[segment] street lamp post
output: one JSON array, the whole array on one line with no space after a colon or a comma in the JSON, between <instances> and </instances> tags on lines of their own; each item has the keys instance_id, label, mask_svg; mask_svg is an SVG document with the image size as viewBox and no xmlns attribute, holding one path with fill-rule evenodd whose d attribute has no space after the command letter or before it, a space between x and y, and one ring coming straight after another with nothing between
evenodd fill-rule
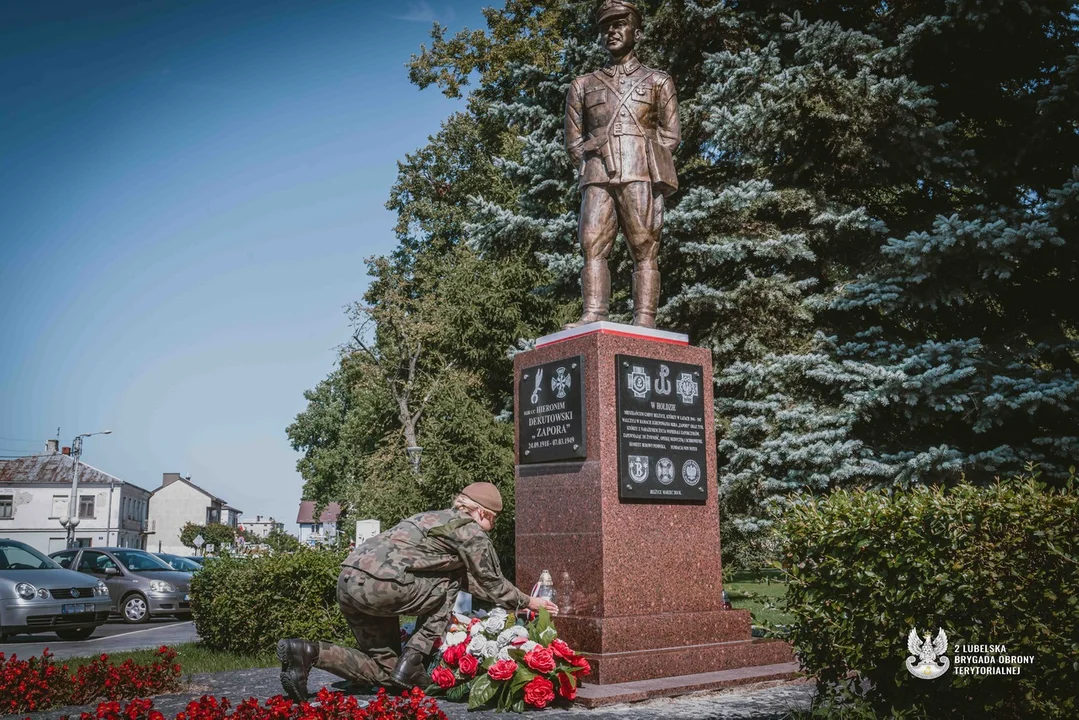
<instances>
[{"instance_id":1,"label":"street lamp post","mask_svg":"<svg viewBox=\"0 0 1079 720\"><path fill-rule=\"evenodd\" d=\"M89 436L111 434L111 430L92 433L86 433L76 436L72 444L72 455L75 462L72 485L69 498L68 512L60 518L61 525L67 529L67 548L72 550L76 545L75 530L80 521L79 517L77 496L80 461L79 460L82 450L82 440Z\"/></svg>"}]
</instances>

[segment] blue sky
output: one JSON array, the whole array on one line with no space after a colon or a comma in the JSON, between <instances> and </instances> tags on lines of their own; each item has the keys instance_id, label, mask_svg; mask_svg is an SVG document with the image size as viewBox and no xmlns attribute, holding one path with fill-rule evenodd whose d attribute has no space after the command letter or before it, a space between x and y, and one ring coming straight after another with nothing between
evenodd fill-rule
<instances>
[{"instance_id":1,"label":"blue sky","mask_svg":"<svg viewBox=\"0 0 1079 720\"><path fill-rule=\"evenodd\" d=\"M57 435L66 446L77 433L111 429L114 434L85 441L84 461L149 490L160 486L162 472L183 472L248 515L271 515L293 527L302 484L284 429L305 405L302 393L327 375L349 331L341 308L360 297L368 282L363 258L393 249L393 215L383 207L400 158L421 146L459 103L409 85L404 64L428 37L432 20L456 29L482 26L481 1L384 3L371 0L231 0L224 2L87 0L36 2L0 1L0 456L31 454Z\"/></svg>"}]
</instances>

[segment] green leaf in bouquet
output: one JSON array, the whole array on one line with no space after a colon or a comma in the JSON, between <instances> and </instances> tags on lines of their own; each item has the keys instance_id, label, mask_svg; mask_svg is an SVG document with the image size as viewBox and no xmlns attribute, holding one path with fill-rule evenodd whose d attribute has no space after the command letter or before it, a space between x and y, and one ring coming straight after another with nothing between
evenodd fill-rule
<instances>
[{"instance_id":1,"label":"green leaf in bouquet","mask_svg":"<svg viewBox=\"0 0 1079 720\"><path fill-rule=\"evenodd\" d=\"M552 622L550 614L545 608L541 608L538 612L536 623L541 631L545 630L547 628L552 626Z\"/></svg>"},{"instance_id":2,"label":"green leaf in bouquet","mask_svg":"<svg viewBox=\"0 0 1079 720\"><path fill-rule=\"evenodd\" d=\"M580 671L582 669L573 665L561 658L556 658L555 672L564 672L571 675Z\"/></svg>"},{"instance_id":3,"label":"green leaf in bouquet","mask_svg":"<svg viewBox=\"0 0 1079 720\"><path fill-rule=\"evenodd\" d=\"M498 684L501 686L495 696L493 703L498 711L506 710L512 705L513 695L510 687L510 683L504 682Z\"/></svg>"},{"instance_id":4,"label":"green leaf in bouquet","mask_svg":"<svg viewBox=\"0 0 1079 720\"><path fill-rule=\"evenodd\" d=\"M453 702L457 702L465 700L470 695L471 686L475 681L470 682L463 682L447 690L445 694L446 699ZM431 694L429 691L427 694Z\"/></svg>"},{"instance_id":5,"label":"green leaf in bouquet","mask_svg":"<svg viewBox=\"0 0 1079 720\"><path fill-rule=\"evenodd\" d=\"M557 633L553 625L551 625L539 632L540 638L539 643L545 647L549 647L550 643L557 638Z\"/></svg>"},{"instance_id":6,"label":"green leaf in bouquet","mask_svg":"<svg viewBox=\"0 0 1079 720\"><path fill-rule=\"evenodd\" d=\"M524 713L526 709L523 697L514 702L509 708L512 712L519 713Z\"/></svg>"},{"instance_id":7,"label":"green leaf in bouquet","mask_svg":"<svg viewBox=\"0 0 1079 720\"><path fill-rule=\"evenodd\" d=\"M426 695L437 695L442 694L442 689L439 685L432 683L423 690Z\"/></svg>"},{"instance_id":8,"label":"green leaf in bouquet","mask_svg":"<svg viewBox=\"0 0 1079 720\"><path fill-rule=\"evenodd\" d=\"M498 688L486 674L479 677L470 684L470 689L468 701L468 709L471 710L482 706L488 703L494 695Z\"/></svg>"},{"instance_id":9,"label":"green leaf in bouquet","mask_svg":"<svg viewBox=\"0 0 1079 720\"><path fill-rule=\"evenodd\" d=\"M531 670L520 665L511 680L509 684L514 694L521 690L525 685L539 675Z\"/></svg>"}]
</instances>

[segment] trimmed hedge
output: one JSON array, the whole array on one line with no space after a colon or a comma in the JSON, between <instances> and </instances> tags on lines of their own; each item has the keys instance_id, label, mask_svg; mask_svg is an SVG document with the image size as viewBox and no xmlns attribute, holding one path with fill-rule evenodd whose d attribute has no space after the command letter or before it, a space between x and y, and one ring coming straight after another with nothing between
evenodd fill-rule
<instances>
[{"instance_id":1,"label":"trimmed hedge","mask_svg":"<svg viewBox=\"0 0 1079 720\"><path fill-rule=\"evenodd\" d=\"M245 558L228 556L208 561L204 568L195 573L192 583L192 610L195 627L202 642L213 649L252 654L272 652L278 639L289 637L323 640L345 645L354 645L354 639L337 605L336 584L345 552L304 549L294 553Z\"/></svg>"},{"instance_id":2,"label":"trimmed hedge","mask_svg":"<svg viewBox=\"0 0 1079 720\"><path fill-rule=\"evenodd\" d=\"M1031 476L983 488L963 484L948 490L919 488L906 491L839 491L787 510L778 527L784 539L783 561L790 578L786 602L795 619L789 636L805 669L815 677L824 703L842 699L869 702L878 714L944 717L1077 717L1079 712L1079 498L1073 489L1052 491ZM905 669L908 633L915 626L921 635L943 628L947 634L949 659L962 644L1005 645L1008 655L1035 655L1034 664L1021 666L1020 675L957 675L954 667L935 681L915 678Z\"/></svg>"}]
</instances>

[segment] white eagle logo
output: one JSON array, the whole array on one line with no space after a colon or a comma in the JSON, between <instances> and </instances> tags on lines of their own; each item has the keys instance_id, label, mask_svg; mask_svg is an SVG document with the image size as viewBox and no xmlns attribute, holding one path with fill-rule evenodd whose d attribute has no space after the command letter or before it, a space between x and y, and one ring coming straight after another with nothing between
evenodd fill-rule
<instances>
[{"instance_id":1,"label":"white eagle logo","mask_svg":"<svg viewBox=\"0 0 1079 720\"><path fill-rule=\"evenodd\" d=\"M930 632L926 632L924 643L920 640L916 628L912 628L908 636L908 650L911 654L905 662L905 666L912 675L921 679L934 679L944 674L950 668L950 660L943 655L947 650L947 637L942 628L938 628L938 633L935 639L931 640Z\"/></svg>"}]
</instances>

